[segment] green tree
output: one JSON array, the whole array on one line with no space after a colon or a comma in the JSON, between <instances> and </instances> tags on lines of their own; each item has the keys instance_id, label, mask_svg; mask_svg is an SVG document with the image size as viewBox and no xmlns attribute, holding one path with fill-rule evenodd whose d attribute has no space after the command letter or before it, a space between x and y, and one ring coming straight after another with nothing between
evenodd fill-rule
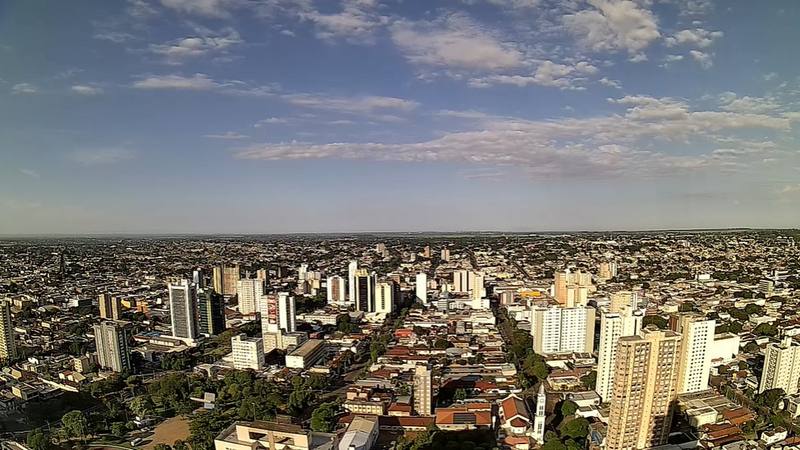
<instances>
[{"instance_id":1,"label":"green tree","mask_svg":"<svg viewBox=\"0 0 800 450\"><path fill-rule=\"evenodd\" d=\"M31 448L31 450L48 450L52 447L50 436L41 429L37 428L27 434L26 441L27 446Z\"/></svg>"},{"instance_id":2,"label":"green tree","mask_svg":"<svg viewBox=\"0 0 800 450\"><path fill-rule=\"evenodd\" d=\"M81 411L74 410L67 413L62 416L62 423L64 432L68 438L77 438L82 439L88 431L88 424L86 418Z\"/></svg>"},{"instance_id":3,"label":"green tree","mask_svg":"<svg viewBox=\"0 0 800 450\"><path fill-rule=\"evenodd\" d=\"M585 439L589 431L589 422L584 418L576 418L562 424L560 428L561 437L568 437L576 439Z\"/></svg>"},{"instance_id":4,"label":"green tree","mask_svg":"<svg viewBox=\"0 0 800 450\"><path fill-rule=\"evenodd\" d=\"M335 420L337 408L336 403L323 403L314 410L311 417L311 427L313 431L320 432L332 432L335 427Z\"/></svg>"},{"instance_id":5,"label":"green tree","mask_svg":"<svg viewBox=\"0 0 800 450\"><path fill-rule=\"evenodd\" d=\"M560 440L556 439L551 439L553 440L546 441L544 445L542 445L541 450L567 450L567 448Z\"/></svg>"},{"instance_id":6,"label":"green tree","mask_svg":"<svg viewBox=\"0 0 800 450\"><path fill-rule=\"evenodd\" d=\"M642 325L644 327L652 324L653 325L660 329L665 329L668 327L668 323L667 319L657 315L648 315L643 318Z\"/></svg>"},{"instance_id":7,"label":"green tree","mask_svg":"<svg viewBox=\"0 0 800 450\"><path fill-rule=\"evenodd\" d=\"M597 372L593 370L583 376L580 380L585 389L594 390L596 386Z\"/></svg>"},{"instance_id":8,"label":"green tree","mask_svg":"<svg viewBox=\"0 0 800 450\"><path fill-rule=\"evenodd\" d=\"M561 413L563 417L565 417L574 415L578 408L578 405L574 402L570 400L566 400L562 402L561 409Z\"/></svg>"},{"instance_id":9,"label":"green tree","mask_svg":"<svg viewBox=\"0 0 800 450\"><path fill-rule=\"evenodd\" d=\"M457 388L455 392L453 398L454 400L458 401L462 401L466 399L467 398L467 394L464 388Z\"/></svg>"},{"instance_id":10,"label":"green tree","mask_svg":"<svg viewBox=\"0 0 800 450\"><path fill-rule=\"evenodd\" d=\"M132 412L139 417L142 418L146 416L151 413L154 407L151 397L148 395L142 395L133 398L130 402L129 407Z\"/></svg>"},{"instance_id":11,"label":"green tree","mask_svg":"<svg viewBox=\"0 0 800 450\"><path fill-rule=\"evenodd\" d=\"M774 411L776 411L780 402L786 394L783 389L778 388L776 389L770 389L763 392L757 395L756 396L755 400L758 405L766 406Z\"/></svg>"},{"instance_id":12,"label":"green tree","mask_svg":"<svg viewBox=\"0 0 800 450\"><path fill-rule=\"evenodd\" d=\"M119 438L123 437L125 435L126 431L126 427L124 422L115 422L111 424L111 433L115 436Z\"/></svg>"},{"instance_id":13,"label":"green tree","mask_svg":"<svg viewBox=\"0 0 800 450\"><path fill-rule=\"evenodd\" d=\"M777 336L778 330L776 326L772 324L768 323L762 323L757 326L753 331L754 334L761 336Z\"/></svg>"},{"instance_id":14,"label":"green tree","mask_svg":"<svg viewBox=\"0 0 800 450\"><path fill-rule=\"evenodd\" d=\"M446 349L450 347L452 347L452 343L450 343L447 339L441 338L437 338L434 342L433 347L436 349Z\"/></svg>"},{"instance_id":15,"label":"green tree","mask_svg":"<svg viewBox=\"0 0 800 450\"><path fill-rule=\"evenodd\" d=\"M154 450L172 450L172 448L171 446L167 444L159 443L154 446Z\"/></svg>"},{"instance_id":16,"label":"green tree","mask_svg":"<svg viewBox=\"0 0 800 450\"><path fill-rule=\"evenodd\" d=\"M759 351L760 347L754 342L749 342L743 348L745 352L750 353L755 353Z\"/></svg>"}]
</instances>

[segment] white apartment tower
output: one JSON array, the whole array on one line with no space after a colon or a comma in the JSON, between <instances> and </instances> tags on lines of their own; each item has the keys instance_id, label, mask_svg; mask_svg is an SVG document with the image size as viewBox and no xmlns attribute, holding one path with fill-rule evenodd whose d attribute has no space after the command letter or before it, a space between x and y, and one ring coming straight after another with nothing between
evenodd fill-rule
<instances>
[{"instance_id":1,"label":"white apartment tower","mask_svg":"<svg viewBox=\"0 0 800 450\"><path fill-rule=\"evenodd\" d=\"M417 414L423 416L428 416L432 415L432 371L425 365L418 365L415 367L414 378L413 395L414 409Z\"/></svg>"},{"instance_id":2,"label":"white apartment tower","mask_svg":"<svg viewBox=\"0 0 800 450\"><path fill-rule=\"evenodd\" d=\"M375 297L375 312L378 313L390 314L393 309L395 289L395 283L392 281L383 281L376 284Z\"/></svg>"},{"instance_id":3,"label":"white apartment tower","mask_svg":"<svg viewBox=\"0 0 800 450\"><path fill-rule=\"evenodd\" d=\"M760 381L759 392L778 388L783 389L786 394L790 395L798 393L798 383L800 383L800 346L790 337L785 337L778 343L770 343L766 349L762 377Z\"/></svg>"},{"instance_id":4,"label":"white apartment tower","mask_svg":"<svg viewBox=\"0 0 800 450\"><path fill-rule=\"evenodd\" d=\"M427 304L427 277L426 273L422 272L416 275L415 286L415 291L416 299L423 304Z\"/></svg>"},{"instance_id":5,"label":"white apartment tower","mask_svg":"<svg viewBox=\"0 0 800 450\"><path fill-rule=\"evenodd\" d=\"M357 260L350 260L348 267L348 298L350 303L355 303L356 293L355 294L356 288L355 275L358 270L358 264Z\"/></svg>"},{"instance_id":6,"label":"white apartment tower","mask_svg":"<svg viewBox=\"0 0 800 450\"><path fill-rule=\"evenodd\" d=\"M706 319L702 314L683 314L678 318L677 331L682 337L679 374L677 390L678 394L702 391L707 389L710 375L712 350L716 325L716 321L712 319Z\"/></svg>"},{"instance_id":7,"label":"white apartment tower","mask_svg":"<svg viewBox=\"0 0 800 450\"><path fill-rule=\"evenodd\" d=\"M594 343L595 309L590 307L583 307L565 308L558 305L550 305L541 307L534 307L532 312L531 331L535 353L543 355L561 353L593 353Z\"/></svg>"},{"instance_id":8,"label":"white apartment tower","mask_svg":"<svg viewBox=\"0 0 800 450\"><path fill-rule=\"evenodd\" d=\"M174 283L170 283L168 287L172 333L173 337L179 338L186 341L193 342L198 337L196 289L188 280L183 279Z\"/></svg>"},{"instance_id":9,"label":"white apartment tower","mask_svg":"<svg viewBox=\"0 0 800 450\"><path fill-rule=\"evenodd\" d=\"M644 311L634 310L629 307L624 307L618 312L601 311L600 336L598 348L597 378L595 390L604 403L610 401L612 392L617 346L619 338L625 336L633 336L640 333Z\"/></svg>"},{"instance_id":10,"label":"white apartment tower","mask_svg":"<svg viewBox=\"0 0 800 450\"><path fill-rule=\"evenodd\" d=\"M263 280L246 278L238 280L236 288L239 310L242 315L250 315L258 312L258 301L264 293L264 284Z\"/></svg>"},{"instance_id":11,"label":"white apartment tower","mask_svg":"<svg viewBox=\"0 0 800 450\"><path fill-rule=\"evenodd\" d=\"M332 276L327 278L326 282L327 294L327 299L328 303L345 303L347 299L346 282L341 276Z\"/></svg>"},{"instance_id":12,"label":"white apartment tower","mask_svg":"<svg viewBox=\"0 0 800 450\"><path fill-rule=\"evenodd\" d=\"M101 367L119 373L127 371L131 369L130 353L128 345L128 331L124 326L113 321L107 321L93 326L99 365Z\"/></svg>"},{"instance_id":13,"label":"white apartment tower","mask_svg":"<svg viewBox=\"0 0 800 450\"><path fill-rule=\"evenodd\" d=\"M264 368L264 347L262 338L251 338L241 334L231 338L232 355L234 368L238 370L247 370L245 369L260 370Z\"/></svg>"}]
</instances>

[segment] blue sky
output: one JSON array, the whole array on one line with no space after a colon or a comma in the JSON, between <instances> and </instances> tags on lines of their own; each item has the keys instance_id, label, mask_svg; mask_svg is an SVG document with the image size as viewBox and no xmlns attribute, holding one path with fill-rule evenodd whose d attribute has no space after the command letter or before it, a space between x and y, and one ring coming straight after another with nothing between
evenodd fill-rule
<instances>
[{"instance_id":1,"label":"blue sky","mask_svg":"<svg viewBox=\"0 0 800 450\"><path fill-rule=\"evenodd\" d=\"M230 233L463 230L593 230L754 226L795 228L800 222L800 160L797 131L800 126L800 3L795 1L619 0L166 0L88 1L0 0L0 234L87 233Z\"/></svg>"}]
</instances>

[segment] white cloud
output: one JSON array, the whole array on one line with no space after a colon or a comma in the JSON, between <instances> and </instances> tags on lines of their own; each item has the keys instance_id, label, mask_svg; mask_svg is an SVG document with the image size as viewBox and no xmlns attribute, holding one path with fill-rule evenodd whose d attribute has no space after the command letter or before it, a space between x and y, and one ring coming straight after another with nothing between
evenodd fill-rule
<instances>
[{"instance_id":1,"label":"white cloud","mask_svg":"<svg viewBox=\"0 0 800 450\"><path fill-rule=\"evenodd\" d=\"M41 178L40 174L36 171L35 171L31 169L21 168L17 170L22 174L32 178L38 179Z\"/></svg>"},{"instance_id":2,"label":"white cloud","mask_svg":"<svg viewBox=\"0 0 800 450\"><path fill-rule=\"evenodd\" d=\"M508 84L522 87L530 85L538 85L552 87L557 87L563 89L585 89L579 84L584 80L582 76L596 73L599 70L593 65L584 61L579 62L574 65L570 65L555 63L549 60L545 60L540 62L533 74L529 76L525 75L494 75L483 77L470 79L470 85L474 87L487 87L496 84Z\"/></svg>"},{"instance_id":3,"label":"white cloud","mask_svg":"<svg viewBox=\"0 0 800 450\"><path fill-rule=\"evenodd\" d=\"M621 83L617 80L610 79L606 77L604 77L600 79L599 78L598 82L603 85L610 87L616 88L617 89L621 89L622 87Z\"/></svg>"},{"instance_id":4,"label":"white cloud","mask_svg":"<svg viewBox=\"0 0 800 450\"><path fill-rule=\"evenodd\" d=\"M103 149L90 149L78 150L68 154L69 159L80 164L89 166L96 165L102 165L113 164L132 159L135 157L135 152L124 148L107 148Z\"/></svg>"},{"instance_id":5,"label":"white cloud","mask_svg":"<svg viewBox=\"0 0 800 450\"><path fill-rule=\"evenodd\" d=\"M453 14L431 22L396 21L390 28L392 40L410 62L420 65L458 69L485 71L494 71L519 67L523 65L524 55L516 48L515 44L503 42L491 32L484 29L466 16L461 14Z\"/></svg>"},{"instance_id":6,"label":"white cloud","mask_svg":"<svg viewBox=\"0 0 800 450\"><path fill-rule=\"evenodd\" d=\"M102 88L96 86L88 85L74 85L70 88L72 92L82 95L92 96L101 94L104 92Z\"/></svg>"},{"instance_id":7,"label":"white cloud","mask_svg":"<svg viewBox=\"0 0 800 450\"><path fill-rule=\"evenodd\" d=\"M254 127L258 128L264 126L264 125L283 124L288 123L288 119L284 118L275 117L271 117L269 118L260 120L254 124Z\"/></svg>"},{"instance_id":8,"label":"white cloud","mask_svg":"<svg viewBox=\"0 0 800 450\"><path fill-rule=\"evenodd\" d=\"M327 40L334 40L342 37L352 43L368 44L372 42L371 35L379 26L385 23L387 19L377 14L375 10L376 3L372 1L358 0L343 0L341 7L341 11L329 14L323 13L309 6L303 7L298 14L301 19L310 21L317 27L317 37Z\"/></svg>"},{"instance_id":9,"label":"white cloud","mask_svg":"<svg viewBox=\"0 0 800 450\"><path fill-rule=\"evenodd\" d=\"M386 111L391 110L401 112L408 112L413 110L418 107L418 103L414 101L393 97L373 96L351 97L338 97L314 94L287 94L282 96L283 99L294 106L332 111L355 114L371 114L381 110Z\"/></svg>"},{"instance_id":10,"label":"white cloud","mask_svg":"<svg viewBox=\"0 0 800 450\"><path fill-rule=\"evenodd\" d=\"M35 86L29 83L19 83L12 86L11 90L12 94L35 94L39 92L39 89Z\"/></svg>"},{"instance_id":11,"label":"white cloud","mask_svg":"<svg viewBox=\"0 0 800 450\"><path fill-rule=\"evenodd\" d=\"M656 17L645 7L635 2L628 0L587 0L593 8L566 15L562 19L568 31L577 37L580 44L589 49L596 51L610 51L625 50L632 54L639 53L660 37Z\"/></svg>"},{"instance_id":12,"label":"white cloud","mask_svg":"<svg viewBox=\"0 0 800 450\"><path fill-rule=\"evenodd\" d=\"M225 18L230 16L229 8L236 6L239 2L235 0L161 0L162 5L178 12L183 13L214 18Z\"/></svg>"},{"instance_id":13,"label":"white cloud","mask_svg":"<svg viewBox=\"0 0 800 450\"><path fill-rule=\"evenodd\" d=\"M734 112L760 114L772 113L783 108L774 97L754 97L748 96L738 97L734 92L727 92L720 95L720 99L721 109Z\"/></svg>"},{"instance_id":14,"label":"white cloud","mask_svg":"<svg viewBox=\"0 0 800 450\"><path fill-rule=\"evenodd\" d=\"M712 54L707 53L696 50L692 50L688 53L690 53L691 57L700 64L702 68L707 69L713 66Z\"/></svg>"},{"instance_id":15,"label":"white cloud","mask_svg":"<svg viewBox=\"0 0 800 450\"><path fill-rule=\"evenodd\" d=\"M183 38L164 44L154 44L150 45L150 51L155 54L163 57L165 62L169 64L180 64L189 59L203 57L207 57L214 54L223 54L232 46L242 43L239 33L230 28L226 30L224 35L210 36L196 36Z\"/></svg>"},{"instance_id":16,"label":"white cloud","mask_svg":"<svg viewBox=\"0 0 800 450\"><path fill-rule=\"evenodd\" d=\"M128 0L128 6L126 12L131 16L138 19L146 19L155 16L159 13L157 11L151 4L144 0Z\"/></svg>"},{"instance_id":17,"label":"white cloud","mask_svg":"<svg viewBox=\"0 0 800 450\"><path fill-rule=\"evenodd\" d=\"M684 55L673 54L669 54L664 57L665 64L666 63L668 63L680 61L684 59Z\"/></svg>"},{"instance_id":18,"label":"white cloud","mask_svg":"<svg viewBox=\"0 0 800 450\"><path fill-rule=\"evenodd\" d=\"M97 33L92 37L96 39L109 41L116 44L120 44L126 42L136 39L136 37L129 33L114 31L103 31Z\"/></svg>"},{"instance_id":19,"label":"white cloud","mask_svg":"<svg viewBox=\"0 0 800 450\"><path fill-rule=\"evenodd\" d=\"M687 45L702 48L706 48L712 45L715 41L717 39L723 36L722 31L710 31L700 28L688 29L682 30L665 39L667 46Z\"/></svg>"},{"instance_id":20,"label":"white cloud","mask_svg":"<svg viewBox=\"0 0 800 450\"><path fill-rule=\"evenodd\" d=\"M233 131L229 131L221 134L209 134L203 135L203 137L212 139L231 140L241 140L249 138L249 136L238 133Z\"/></svg>"},{"instance_id":21,"label":"white cloud","mask_svg":"<svg viewBox=\"0 0 800 450\"><path fill-rule=\"evenodd\" d=\"M133 83L133 87L139 89L162 89L185 90L212 90L221 86L218 83L204 74L197 73L190 77L178 75L159 75L149 76Z\"/></svg>"}]
</instances>

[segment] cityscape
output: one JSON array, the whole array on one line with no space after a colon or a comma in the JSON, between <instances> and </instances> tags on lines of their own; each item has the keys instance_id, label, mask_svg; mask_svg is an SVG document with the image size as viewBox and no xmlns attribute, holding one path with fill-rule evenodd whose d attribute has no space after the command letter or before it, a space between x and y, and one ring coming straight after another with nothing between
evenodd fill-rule
<instances>
[{"instance_id":1,"label":"cityscape","mask_svg":"<svg viewBox=\"0 0 800 450\"><path fill-rule=\"evenodd\" d=\"M0 0L0 450L800 450L800 0Z\"/></svg>"}]
</instances>

